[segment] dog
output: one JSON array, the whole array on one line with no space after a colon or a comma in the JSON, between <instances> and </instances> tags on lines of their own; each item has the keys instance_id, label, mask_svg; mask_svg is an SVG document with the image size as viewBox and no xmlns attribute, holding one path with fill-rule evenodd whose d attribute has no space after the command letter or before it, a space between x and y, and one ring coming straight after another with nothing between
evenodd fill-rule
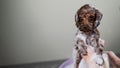
<instances>
[{"instance_id":1,"label":"dog","mask_svg":"<svg viewBox=\"0 0 120 68\"><path fill-rule=\"evenodd\" d=\"M97 28L99 25L102 18L103 14L93 7L92 7L88 4L83 5L80 9L79 8L76 14L75 15L75 20L76 26L78 29L77 33L76 34L75 41L74 54L73 52L74 60L74 67L77 68L88 68L88 67L84 60L82 59L81 54L83 55L87 55L87 51L86 50L88 45L92 47L92 49L95 53L93 61L99 66L105 68L109 68L109 63L107 54L103 54L103 51L104 49L102 44L100 44L101 39L100 38L100 34ZM107 66L104 66L105 65Z\"/></svg>"}]
</instances>

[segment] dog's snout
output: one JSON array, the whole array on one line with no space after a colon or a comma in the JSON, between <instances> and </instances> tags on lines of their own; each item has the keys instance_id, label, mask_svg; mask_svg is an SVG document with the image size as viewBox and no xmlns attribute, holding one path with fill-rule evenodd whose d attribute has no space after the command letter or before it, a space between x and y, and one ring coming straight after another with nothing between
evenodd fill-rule
<instances>
[{"instance_id":1,"label":"dog's snout","mask_svg":"<svg viewBox=\"0 0 120 68\"><path fill-rule=\"evenodd\" d=\"M87 27L83 27L83 29L87 29Z\"/></svg>"},{"instance_id":2,"label":"dog's snout","mask_svg":"<svg viewBox=\"0 0 120 68\"><path fill-rule=\"evenodd\" d=\"M84 29L87 29L89 27L87 26L83 26Z\"/></svg>"},{"instance_id":3,"label":"dog's snout","mask_svg":"<svg viewBox=\"0 0 120 68\"><path fill-rule=\"evenodd\" d=\"M84 28L87 28L87 26L84 26Z\"/></svg>"}]
</instances>

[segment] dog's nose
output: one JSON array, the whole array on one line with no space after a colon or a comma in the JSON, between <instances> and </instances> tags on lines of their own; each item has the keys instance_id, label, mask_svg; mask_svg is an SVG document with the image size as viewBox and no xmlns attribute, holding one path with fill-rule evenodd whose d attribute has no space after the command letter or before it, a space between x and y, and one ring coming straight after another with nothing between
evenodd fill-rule
<instances>
[{"instance_id":1,"label":"dog's nose","mask_svg":"<svg viewBox=\"0 0 120 68\"><path fill-rule=\"evenodd\" d=\"M83 26L84 29L87 29L87 26Z\"/></svg>"}]
</instances>

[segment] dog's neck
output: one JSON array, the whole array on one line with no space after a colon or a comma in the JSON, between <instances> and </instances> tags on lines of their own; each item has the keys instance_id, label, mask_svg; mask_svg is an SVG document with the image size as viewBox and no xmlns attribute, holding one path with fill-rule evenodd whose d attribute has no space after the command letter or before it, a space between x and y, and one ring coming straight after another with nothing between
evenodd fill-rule
<instances>
[{"instance_id":1,"label":"dog's neck","mask_svg":"<svg viewBox=\"0 0 120 68\"><path fill-rule=\"evenodd\" d=\"M80 29L81 32L89 36L93 35L94 34L99 35L99 31L97 29L93 29L93 30L85 32L86 31L81 31Z\"/></svg>"}]
</instances>

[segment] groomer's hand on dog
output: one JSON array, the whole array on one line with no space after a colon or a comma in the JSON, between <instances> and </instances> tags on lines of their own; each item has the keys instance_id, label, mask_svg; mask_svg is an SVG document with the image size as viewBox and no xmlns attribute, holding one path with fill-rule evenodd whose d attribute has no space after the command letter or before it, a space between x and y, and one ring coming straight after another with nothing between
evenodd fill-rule
<instances>
[{"instance_id":1,"label":"groomer's hand on dog","mask_svg":"<svg viewBox=\"0 0 120 68\"><path fill-rule=\"evenodd\" d=\"M120 68L120 58L118 56L117 57L113 51L106 51L108 55L110 63L110 67L113 68L118 67L116 68ZM104 48L104 41L105 40L101 41L101 43L103 46Z\"/></svg>"},{"instance_id":2,"label":"groomer's hand on dog","mask_svg":"<svg viewBox=\"0 0 120 68\"><path fill-rule=\"evenodd\" d=\"M114 68L116 66L118 68L120 68L120 58L118 56L117 57L113 51L106 51L108 55L110 62L110 64L111 68ZM103 40L102 39L100 43L102 44L103 48L104 46L105 41Z\"/></svg>"},{"instance_id":3,"label":"groomer's hand on dog","mask_svg":"<svg viewBox=\"0 0 120 68\"><path fill-rule=\"evenodd\" d=\"M96 64L92 59L92 58L94 54L94 52L91 48L91 46L87 46L87 55L81 55L84 60L85 60L88 65L89 68L99 68Z\"/></svg>"},{"instance_id":4,"label":"groomer's hand on dog","mask_svg":"<svg viewBox=\"0 0 120 68\"><path fill-rule=\"evenodd\" d=\"M82 55L83 59L86 61L89 66L89 68L100 68L98 67L97 67L95 63L93 62L95 61L91 61L91 59L94 54L94 53L89 45L87 48L87 55ZM113 68L116 66L118 67L116 68L120 68L120 58L116 56L114 52L112 51L106 51L109 57L110 63L110 67ZM102 41L101 39L100 43L104 48L104 43L105 43L103 39Z\"/></svg>"},{"instance_id":5,"label":"groomer's hand on dog","mask_svg":"<svg viewBox=\"0 0 120 68\"><path fill-rule=\"evenodd\" d=\"M94 54L94 52L91 46L87 46L87 55L82 55L83 59L87 62L90 63L94 61L91 61L90 57L91 59ZM104 40L100 40L100 43L104 49Z\"/></svg>"},{"instance_id":6,"label":"groomer's hand on dog","mask_svg":"<svg viewBox=\"0 0 120 68\"><path fill-rule=\"evenodd\" d=\"M94 52L91 46L87 46L87 55L82 55L82 57L86 62L87 63L89 68L99 68L98 64L97 66L96 64L92 59L94 55ZM100 43L104 49L104 40L100 40Z\"/></svg>"},{"instance_id":7,"label":"groomer's hand on dog","mask_svg":"<svg viewBox=\"0 0 120 68\"><path fill-rule=\"evenodd\" d=\"M108 51L107 53L109 57L110 61L110 64L111 68L114 68L116 66L118 68L120 68L120 58L116 56L114 52L112 51Z\"/></svg>"},{"instance_id":8,"label":"groomer's hand on dog","mask_svg":"<svg viewBox=\"0 0 120 68\"><path fill-rule=\"evenodd\" d=\"M90 60L92 57L94 53L92 49L91 50L91 46L87 46L87 55L81 55L84 60L88 63L89 63L93 62Z\"/></svg>"}]
</instances>

